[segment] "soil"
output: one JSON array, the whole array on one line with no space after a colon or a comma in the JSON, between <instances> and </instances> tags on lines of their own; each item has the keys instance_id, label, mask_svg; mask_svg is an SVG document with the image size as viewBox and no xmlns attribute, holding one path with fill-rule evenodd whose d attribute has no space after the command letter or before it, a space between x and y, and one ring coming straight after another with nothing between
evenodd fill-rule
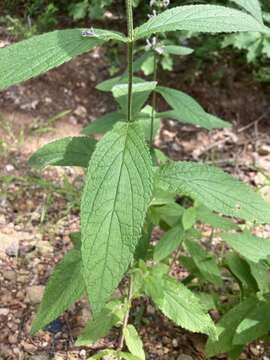
<instances>
[{"instance_id":1,"label":"soil","mask_svg":"<svg viewBox=\"0 0 270 360\"><path fill-rule=\"evenodd\" d=\"M81 170L50 168L41 173L33 171L27 164L28 157L41 145L56 138L79 134L83 126L92 121L102 114L115 108L111 96L95 89L96 84L108 77L107 65L104 60L104 50L98 49L52 71L18 86L14 86L0 94L1 181L0 206L0 341L1 345L0 359L83 359L106 346L115 346L117 330L92 347L75 347L74 341L85 324L89 313L86 299L82 299L61 317L57 334L45 329L31 338L29 331L47 280L53 267L71 246L68 234L79 229L79 201L78 190L81 186ZM266 187L266 175L270 176L270 85L264 85L254 82L250 69L226 54L224 58L218 57L199 66L195 60L186 60L179 62L172 73L160 73L161 83L183 90L193 96L210 112L232 122L232 129L217 130L209 132L169 120L164 121L160 132L156 139L156 146L174 159L202 160L222 167L251 185L262 187L262 194L270 200L270 186ZM175 359L181 360L204 359L203 350L205 340L203 336L186 332L176 327L154 310L150 304L145 304L145 321L140 328L148 359ZM270 348L266 343L259 342L251 344L241 355L239 359L270 359ZM0 47L9 42L4 30L0 28ZM66 110L71 111L56 121L51 121L52 116ZM270 237L270 227L262 227L261 231L265 237ZM159 99L159 109L164 110L164 103Z\"/></svg>"}]
</instances>

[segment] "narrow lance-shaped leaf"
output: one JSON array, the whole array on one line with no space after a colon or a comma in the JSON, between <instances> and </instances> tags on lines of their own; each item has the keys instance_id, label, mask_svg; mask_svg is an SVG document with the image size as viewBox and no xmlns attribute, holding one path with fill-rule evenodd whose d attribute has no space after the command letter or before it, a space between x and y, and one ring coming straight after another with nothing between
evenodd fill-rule
<instances>
[{"instance_id":1,"label":"narrow lance-shaped leaf","mask_svg":"<svg viewBox=\"0 0 270 360\"><path fill-rule=\"evenodd\" d=\"M252 15L259 21L262 23L263 23L263 19L261 7L259 0L230 0L233 2L244 9Z\"/></svg>"},{"instance_id":2,"label":"narrow lance-shaped leaf","mask_svg":"<svg viewBox=\"0 0 270 360\"><path fill-rule=\"evenodd\" d=\"M62 261L58 264L56 266L48 282L37 316L32 325L31 333L33 334L43 328L62 314L70 306L81 297L85 289L85 285L82 273L82 263L80 251L76 249L73 249L65 255Z\"/></svg>"},{"instance_id":3,"label":"narrow lance-shaped leaf","mask_svg":"<svg viewBox=\"0 0 270 360\"><path fill-rule=\"evenodd\" d=\"M174 119L182 122L199 126L208 129L220 128L224 128L231 127L231 124L212 115L207 113L193 98L183 92L165 87L157 87L156 90L166 101L173 109L163 113L159 113L159 117L170 117Z\"/></svg>"},{"instance_id":4,"label":"narrow lance-shaped leaf","mask_svg":"<svg viewBox=\"0 0 270 360\"><path fill-rule=\"evenodd\" d=\"M150 154L143 140L143 134L139 124L135 123L124 123L116 125L112 131L106 134L98 144L89 164L88 172L82 200L81 213L82 255L84 266L84 275L92 311L94 315L101 311L112 292L118 284L127 269L139 239L149 203L151 202L153 177Z\"/></svg>"},{"instance_id":5,"label":"narrow lance-shaped leaf","mask_svg":"<svg viewBox=\"0 0 270 360\"><path fill-rule=\"evenodd\" d=\"M218 168L194 162L168 162L159 169L156 174L156 179L160 187L164 189L187 195L196 200L207 207L211 210L216 211L228 216L233 216L257 223L270 223L270 204L265 201L257 194L246 185Z\"/></svg>"},{"instance_id":6,"label":"narrow lance-shaped leaf","mask_svg":"<svg viewBox=\"0 0 270 360\"><path fill-rule=\"evenodd\" d=\"M69 29L65 30L59 30L36 36L1 49L0 50L0 91L10 86L34 77L60 65L106 41L112 39L120 41L126 41L126 38L121 34L104 30L94 29L95 36L89 37L83 37L82 34L83 29Z\"/></svg>"},{"instance_id":7,"label":"narrow lance-shaped leaf","mask_svg":"<svg viewBox=\"0 0 270 360\"><path fill-rule=\"evenodd\" d=\"M135 39L143 38L155 33L160 33L179 30L185 30L199 32L210 32L214 33L225 32L240 32L244 31L251 32L260 32L269 34L270 30L260 22L250 15L241 11L223 6L213 5L188 5L176 7L167 10L155 17L153 17L144 24L135 29L134 35Z\"/></svg>"},{"instance_id":8,"label":"narrow lance-shaped leaf","mask_svg":"<svg viewBox=\"0 0 270 360\"><path fill-rule=\"evenodd\" d=\"M246 231L245 232L236 234L224 234L222 237L224 241L236 251L247 259L256 263L262 260L266 260L270 255L270 240L261 238L253 236L250 232Z\"/></svg>"},{"instance_id":9,"label":"narrow lance-shaped leaf","mask_svg":"<svg viewBox=\"0 0 270 360\"><path fill-rule=\"evenodd\" d=\"M42 168L49 165L66 166L76 166L87 167L92 154L95 148L96 140L85 137L67 137L62 139L57 140L45 145L38 150L33 154L29 160L29 165L38 168Z\"/></svg>"}]
</instances>

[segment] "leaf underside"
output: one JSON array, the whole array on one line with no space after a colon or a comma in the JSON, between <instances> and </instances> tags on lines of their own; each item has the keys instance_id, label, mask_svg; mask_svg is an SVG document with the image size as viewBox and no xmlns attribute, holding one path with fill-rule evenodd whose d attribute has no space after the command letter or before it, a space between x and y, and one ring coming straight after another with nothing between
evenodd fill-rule
<instances>
[{"instance_id":1,"label":"leaf underside","mask_svg":"<svg viewBox=\"0 0 270 360\"><path fill-rule=\"evenodd\" d=\"M111 132L107 133L98 144L89 164L88 173L82 200L81 211L82 241L82 254L84 266L84 275L93 314L97 314L102 309L127 269L140 236L148 206L151 200L153 178L150 154L143 140L143 134L139 124L135 123L118 123Z\"/></svg>"}]
</instances>

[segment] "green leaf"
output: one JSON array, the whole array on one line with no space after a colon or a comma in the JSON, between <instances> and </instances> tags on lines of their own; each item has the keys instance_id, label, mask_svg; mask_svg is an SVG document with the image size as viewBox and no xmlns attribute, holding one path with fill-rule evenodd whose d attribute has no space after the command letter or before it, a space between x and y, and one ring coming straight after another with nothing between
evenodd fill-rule
<instances>
[{"instance_id":1,"label":"green leaf","mask_svg":"<svg viewBox=\"0 0 270 360\"><path fill-rule=\"evenodd\" d=\"M213 5L188 5L186 6L179 6L165 11L157 16L153 17L145 23L135 29L134 36L136 40L142 38L148 37L152 34L157 33L161 33L170 31L183 30L208 33L209 32L215 33L224 32L253 31L265 33L269 33L269 29L248 14L234 9Z\"/></svg>"},{"instance_id":2,"label":"green leaf","mask_svg":"<svg viewBox=\"0 0 270 360\"><path fill-rule=\"evenodd\" d=\"M120 34L103 30L95 29L96 36L92 37L83 37L81 33L83 29L70 29L66 30L59 30L36 36L4 48L0 50L0 91L10 86L44 73L60 65L85 52L86 52L108 40L113 39L121 41L125 41L125 37Z\"/></svg>"},{"instance_id":3,"label":"green leaf","mask_svg":"<svg viewBox=\"0 0 270 360\"><path fill-rule=\"evenodd\" d=\"M82 264L80 251L76 249L71 249L64 257L56 266L48 282L37 316L32 325L31 334L33 334L43 328L62 314L70 306L77 300L80 298L85 290L85 285L82 273Z\"/></svg>"},{"instance_id":4,"label":"green leaf","mask_svg":"<svg viewBox=\"0 0 270 360\"><path fill-rule=\"evenodd\" d=\"M255 340L268 333L270 329L270 301L258 301L256 305L247 313L245 317L242 321L238 326L235 334L233 340L233 344L245 344Z\"/></svg>"},{"instance_id":5,"label":"green leaf","mask_svg":"<svg viewBox=\"0 0 270 360\"><path fill-rule=\"evenodd\" d=\"M205 349L205 353L207 357L211 357L220 354L229 352L234 349L233 339L235 334L236 329L241 322L249 313L254 307L258 301L256 297L251 297L240 303L228 311L221 319L217 324L218 336L217 340L209 338Z\"/></svg>"},{"instance_id":6,"label":"green leaf","mask_svg":"<svg viewBox=\"0 0 270 360\"><path fill-rule=\"evenodd\" d=\"M129 351L131 352L131 354L137 357L142 360L145 360L145 354L143 348L143 344L139 335L136 329L133 325L129 324L124 330L124 334L125 342Z\"/></svg>"},{"instance_id":7,"label":"green leaf","mask_svg":"<svg viewBox=\"0 0 270 360\"><path fill-rule=\"evenodd\" d=\"M268 266L261 262L262 263L254 263L251 261L247 260L248 264L249 264L251 273L256 281L258 286L259 291L264 294L265 293L269 292L269 287L268 270Z\"/></svg>"},{"instance_id":8,"label":"green leaf","mask_svg":"<svg viewBox=\"0 0 270 360\"><path fill-rule=\"evenodd\" d=\"M247 259L256 263L262 260L267 260L268 256L270 256L270 241L266 239L261 238L253 236L250 232L246 231L245 232L236 234L226 234L222 235L222 239L231 247L236 251Z\"/></svg>"},{"instance_id":9,"label":"green leaf","mask_svg":"<svg viewBox=\"0 0 270 360\"><path fill-rule=\"evenodd\" d=\"M120 112L111 112L113 113L106 114L97 119L81 131L83 134L88 135L99 134L103 134L111 130L116 123L120 121L126 121L126 115ZM146 141L149 141L151 129L151 115L152 107L147 105L146 107L142 109L139 113L134 116L134 121L139 121L144 129L145 137ZM155 136L160 126L160 118L156 117L154 120L154 124L153 133Z\"/></svg>"},{"instance_id":10,"label":"green leaf","mask_svg":"<svg viewBox=\"0 0 270 360\"><path fill-rule=\"evenodd\" d=\"M167 45L162 48L165 54L178 55L182 56L189 55L194 52L194 50L190 48L181 46L171 45Z\"/></svg>"},{"instance_id":11,"label":"green leaf","mask_svg":"<svg viewBox=\"0 0 270 360\"><path fill-rule=\"evenodd\" d=\"M113 326L118 325L116 324L122 320L124 316L124 311L121 307L121 303L117 302L111 302L105 307L103 311L98 314L95 319L91 319L87 324L83 331L78 338L75 345L78 346L88 346L93 344L101 338L105 337ZM120 314L118 313L120 309Z\"/></svg>"},{"instance_id":12,"label":"green leaf","mask_svg":"<svg viewBox=\"0 0 270 360\"><path fill-rule=\"evenodd\" d=\"M220 287L224 286L223 285L223 281L222 280L220 271L216 262L212 256L207 252L198 244L195 242L191 240L186 239L185 241L185 245L192 258L194 262L205 279L206 280Z\"/></svg>"},{"instance_id":13,"label":"green leaf","mask_svg":"<svg viewBox=\"0 0 270 360\"><path fill-rule=\"evenodd\" d=\"M89 136L89 135L98 134L103 134L111 130L115 124L119 121L123 121L124 119L124 115L119 112L112 112L107 114L106 114L98 118L97 119L82 130L82 133Z\"/></svg>"},{"instance_id":14,"label":"green leaf","mask_svg":"<svg viewBox=\"0 0 270 360\"><path fill-rule=\"evenodd\" d=\"M147 209L152 197L153 173L150 154L143 140L142 131L138 123L124 123L116 125L112 131L106 134L98 144L89 164L88 172L82 200L81 211L82 253L84 268L84 275L92 311L94 315L101 311L112 292L118 284L127 269L140 237L146 214Z\"/></svg>"},{"instance_id":15,"label":"green leaf","mask_svg":"<svg viewBox=\"0 0 270 360\"><path fill-rule=\"evenodd\" d=\"M169 117L182 122L199 126L208 129L220 128L224 128L231 127L231 124L216 117L212 115L207 113L193 98L183 92L177 90L164 87L157 87L156 90L166 101L174 110L161 113L159 113L159 117Z\"/></svg>"},{"instance_id":16,"label":"green leaf","mask_svg":"<svg viewBox=\"0 0 270 360\"><path fill-rule=\"evenodd\" d=\"M186 231L192 228L193 226L196 222L196 209L195 207L191 207L186 209L185 210L182 217L182 222L184 230Z\"/></svg>"},{"instance_id":17,"label":"green leaf","mask_svg":"<svg viewBox=\"0 0 270 360\"><path fill-rule=\"evenodd\" d=\"M230 0L233 2L244 9L256 18L259 22L263 23L263 19L261 7L259 0Z\"/></svg>"},{"instance_id":18,"label":"green leaf","mask_svg":"<svg viewBox=\"0 0 270 360\"><path fill-rule=\"evenodd\" d=\"M72 242L74 247L78 250L80 250L81 246L81 233L79 232L72 232L74 233L70 233L69 236Z\"/></svg>"},{"instance_id":19,"label":"green leaf","mask_svg":"<svg viewBox=\"0 0 270 360\"><path fill-rule=\"evenodd\" d=\"M215 326L209 315L205 313L202 305L197 297L187 288L182 284L177 282L175 279L167 277L162 278L158 277L154 278L152 275L152 282L156 285L150 287L146 283L146 292L152 299L156 305L164 314L166 316L180 326L190 331L195 332L208 334L212 337L215 337L216 331ZM160 291L153 291L154 288Z\"/></svg>"},{"instance_id":20,"label":"green leaf","mask_svg":"<svg viewBox=\"0 0 270 360\"><path fill-rule=\"evenodd\" d=\"M176 250L178 246L180 246L183 240L183 230L182 226L179 225L174 227L165 233L158 242L154 249L154 253L153 257L155 261L160 261L164 259L169 256L172 252Z\"/></svg>"},{"instance_id":21,"label":"green leaf","mask_svg":"<svg viewBox=\"0 0 270 360\"><path fill-rule=\"evenodd\" d=\"M153 53L151 52L148 56L144 61L141 66L141 70L143 71L144 75L148 76L154 72L155 62L155 58Z\"/></svg>"},{"instance_id":22,"label":"green leaf","mask_svg":"<svg viewBox=\"0 0 270 360\"><path fill-rule=\"evenodd\" d=\"M207 207L201 205L196 208L197 215L197 219L203 223L207 224L216 229L230 230L234 230L238 229L238 225L233 223L232 221L210 211Z\"/></svg>"},{"instance_id":23,"label":"green leaf","mask_svg":"<svg viewBox=\"0 0 270 360\"><path fill-rule=\"evenodd\" d=\"M157 82L146 82L133 84L132 91L133 91L132 106L132 112L133 116L139 112L147 100L152 91L156 88ZM128 84L122 84L116 85L112 88L113 95L125 113L127 114L128 110Z\"/></svg>"},{"instance_id":24,"label":"green leaf","mask_svg":"<svg viewBox=\"0 0 270 360\"><path fill-rule=\"evenodd\" d=\"M34 153L29 160L29 165L38 168L42 168L49 165L68 166L76 166L87 167L92 154L95 148L96 144L96 140L85 137L67 137L62 139L57 140L45 145Z\"/></svg>"},{"instance_id":25,"label":"green leaf","mask_svg":"<svg viewBox=\"0 0 270 360\"><path fill-rule=\"evenodd\" d=\"M194 162L169 162L159 168L156 174L156 180L162 189L172 191L189 196L207 207L212 211L216 211L228 216L234 216L249 221L260 223L270 223L270 204L263 200L259 195L254 192L246 185L218 168Z\"/></svg>"},{"instance_id":26,"label":"green leaf","mask_svg":"<svg viewBox=\"0 0 270 360\"><path fill-rule=\"evenodd\" d=\"M229 269L234 276L240 281L241 287L242 287L246 290L254 292L257 292L258 288L255 280L253 276L252 275L249 265L245 260L241 258L235 253L230 252L226 254L225 259L225 264Z\"/></svg>"}]
</instances>

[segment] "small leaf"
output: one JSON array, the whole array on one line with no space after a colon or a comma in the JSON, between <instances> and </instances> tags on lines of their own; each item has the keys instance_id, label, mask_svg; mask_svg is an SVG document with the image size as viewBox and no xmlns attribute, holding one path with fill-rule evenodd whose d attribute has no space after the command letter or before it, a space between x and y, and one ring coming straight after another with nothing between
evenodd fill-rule
<instances>
[{"instance_id":1,"label":"small leaf","mask_svg":"<svg viewBox=\"0 0 270 360\"><path fill-rule=\"evenodd\" d=\"M98 134L103 134L111 130L115 124L119 121L123 121L124 119L124 115L119 112L113 112L106 114L98 118L82 130L82 133L89 136L89 135Z\"/></svg>"},{"instance_id":2,"label":"small leaf","mask_svg":"<svg viewBox=\"0 0 270 360\"><path fill-rule=\"evenodd\" d=\"M147 287L147 293L158 307L164 314L166 316L180 326L190 331L195 332L204 333L214 337L216 333L215 325L209 315L205 313L202 305L197 297L187 288L182 284L171 278L165 276L162 280L160 277L152 279L156 282L155 288L160 288L160 292L153 291L153 287Z\"/></svg>"},{"instance_id":3,"label":"small leaf","mask_svg":"<svg viewBox=\"0 0 270 360\"><path fill-rule=\"evenodd\" d=\"M161 117L167 117L187 123L199 126L208 129L220 128L224 128L231 127L231 124L214 116L209 114L191 97L183 92L177 90L164 87L157 87L156 90L166 101L173 109L172 111L163 112L158 114Z\"/></svg>"},{"instance_id":4,"label":"small leaf","mask_svg":"<svg viewBox=\"0 0 270 360\"><path fill-rule=\"evenodd\" d=\"M49 165L62 166L76 166L87 167L92 154L94 150L96 145L96 141L87 137L67 137L62 139L57 140L45 145L34 153L29 160L29 165L38 168L42 168Z\"/></svg>"},{"instance_id":5,"label":"small leaf","mask_svg":"<svg viewBox=\"0 0 270 360\"><path fill-rule=\"evenodd\" d=\"M236 32L240 31L269 33L270 30L250 15L234 9L222 6L214 5L188 5L186 6L180 6L167 10L152 18L142 25L136 28L134 32L134 36L136 40L142 38L148 37L152 34L180 30L185 30L197 32L213 33L226 32Z\"/></svg>"},{"instance_id":6,"label":"small leaf","mask_svg":"<svg viewBox=\"0 0 270 360\"><path fill-rule=\"evenodd\" d=\"M145 220L146 212L152 197L152 190L153 176L151 158L148 150L143 140L143 133L138 123L118 123L112 131L106 134L98 144L89 164L88 172L81 205L82 254L84 266L84 275L92 311L94 315L98 314L102 309L127 269L141 235L141 231Z\"/></svg>"},{"instance_id":7,"label":"small leaf","mask_svg":"<svg viewBox=\"0 0 270 360\"><path fill-rule=\"evenodd\" d=\"M194 50L190 48L181 46L171 45L167 45L162 48L165 54L178 55L182 56L189 55L194 52Z\"/></svg>"},{"instance_id":8,"label":"small leaf","mask_svg":"<svg viewBox=\"0 0 270 360\"><path fill-rule=\"evenodd\" d=\"M270 256L270 241L266 239L261 238L254 236L249 232L245 231L246 232L235 234L225 234L221 237L226 243L236 251L247 259L256 263L262 260L267 260L268 256Z\"/></svg>"},{"instance_id":9,"label":"small leaf","mask_svg":"<svg viewBox=\"0 0 270 360\"><path fill-rule=\"evenodd\" d=\"M212 256L207 252L198 244L195 242L191 240L186 239L185 241L185 245L192 258L194 262L205 279L206 280L222 288L223 284L223 283L220 271L217 264Z\"/></svg>"},{"instance_id":10,"label":"small leaf","mask_svg":"<svg viewBox=\"0 0 270 360\"><path fill-rule=\"evenodd\" d=\"M66 30L59 30L36 36L4 48L0 50L0 91L10 86L44 73L60 65L85 52L86 52L108 40L113 39L121 41L126 41L124 36L118 33L111 32L95 29L96 36L84 38L81 34L83 29L70 29Z\"/></svg>"},{"instance_id":11,"label":"small leaf","mask_svg":"<svg viewBox=\"0 0 270 360\"><path fill-rule=\"evenodd\" d=\"M251 261L247 260L248 263L250 268L251 273L256 281L258 286L259 291L264 294L269 292L269 287L268 270L268 266L261 262L259 263L254 263Z\"/></svg>"},{"instance_id":12,"label":"small leaf","mask_svg":"<svg viewBox=\"0 0 270 360\"><path fill-rule=\"evenodd\" d=\"M268 333L270 329L270 301L258 301L256 305L250 311L238 326L235 334L233 339L233 343L238 345L241 344L245 344L253 341Z\"/></svg>"},{"instance_id":13,"label":"small leaf","mask_svg":"<svg viewBox=\"0 0 270 360\"><path fill-rule=\"evenodd\" d=\"M250 292L251 291L256 293L258 291L258 287L254 278L251 273L249 265L244 259L240 258L237 254L229 252L225 257L225 264L229 269L234 276L240 281L242 287Z\"/></svg>"},{"instance_id":14,"label":"small leaf","mask_svg":"<svg viewBox=\"0 0 270 360\"><path fill-rule=\"evenodd\" d=\"M159 168L156 174L156 180L159 186L165 190L173 191L177 193L189 196L205 206L212 211L216 211L228 216L234 216L249 221L260 223L270 223L270 204L263 200L259 195L254 192L247 186L228 174L218 168L194 162L169 162Z\"/></svg>"},{"instance_id":15,"label":"small leaf","mask_svg":"<svg viewBox=\"0 0 270 360\"><path fill-rule=\"evenodd\" d=\"M220 354L227 353L233 350L234 348L233 340L237 327L256 305L257 301L258 301L256 297L250 297L237 305L228 311L221 319L217 324L218 335L218 339L216 340L209 338L205 349L205 353L207 357L211 357Z\"/></svg>"},{"instance_id":16,"label":"small leaf","mask_svg":"<svg viewBox=\"0 0 270 360\"><path fill-rule=\"evenodd\" d=\"M252 275L249 265L245 260L240 257L235 253L230 252L226 254L225 259L225 264L229 269L234 276L239 280L242 287L243 288L249 292L255 292L255 294L258 290L258 287L254 278Z\"/></svg>"},{"instance_id":17,"label":"small leaf","mask_svg":"<svg viewBox=\"0 0 270 360\"><path fill-rule=\"evenodd\" d=\"M56 266L48 282L37 316L32 325L31 334L33 334L43 328L62 314L70 306L77 300L80 298L85 290L85 285L82 273L82 263L80 251L73 249L66 254L63 259Z\"/></svg>"},{"instance_id":18,"label":"small leaf","mask_svg":"<svg viewBox=\"0 0 270 360\"><path fill-rule=\"evenodd\" d=\"M154 249L154 253L153 257L155 261L161 261L167 257L180 246L183 240L183 234L184 234L182 226L179 225L174 227L165 233L158 242Z\"/></svg>"},{"instance_id":19,"label":"small leaf","mask_svg":"<svg viewBox=\"0 0 270 360\"><path fill-rule=\"evenodd\" d=\"M182 221L183 227L185 231L191 229L196 222L196 209L195 207L191 207L187 209L185 209L185 210L182 217Z\"/></svg>"},{"instance_id":20,"label":"small leaf","mask_svg":"<svg viewBox=\"0 0 270 360\"><path fill-rule=\"evenodd\" d=\"M207 224L214 228L214 229L231 230L236 230L238 229L238 225L233 223L232 221L221 216L210 211L207 207L201 205L196 208L197 214L197 219L203 223Z\"/></svg>"},{"instance_id":21,"label":"small leaf","mask_svg":"<svg viewBox=\"0 0 270 360\"><path fill-rule=\"evenodd\" d=\"M133 84L132 91L133 91L132 110L132 112L133 116L139 112L147 100L152 91L154 90L157 84L157 82L146 82L145 80L145 82ZM125 113L127 114L128 110L128 103L127 99L128 95L128 84L122 84L118 85L115 85L112 89L112 91L113 95Z\"/></svg>"},{"instance_id":22,"label":"small leaf","mask_svg":"<svg viewBox=\"0 0 270 360\"><path fill-rule=\"evenodd\" d=\"M263 23L263 19L261 7L259 0L230 0L233 2L244 9L256 18L259 22Z\"/></svg>"},{"instance_id":23,"label":"small leaf","mask_svg":"<svg viewBox=\"0 0 270 360\"><path fill-rule=\"evenodd\" d=\"M124 316L124 310L121 311L120 316L116 312L117 309L120 309L120 305L119 302L112 302L108 304L102 312L96 316L96 318L89 321L83 331L78 338L75 345L78 346L88 346L93 344L101 338L105 337L113 326L115 326L118 322L122 320Z\"/></svg>"},{"instance_id":24,"label":"small leaf","mask_svg":"<svg viewBox=\"0 0 270 360\"><path fill-rule=\"evenodd\" d=\"M133 325L129 324L124 330L124 334L125 342L129 351L131 352L131 354L137 357L142 360L145 360L145 354L143 348L143 344L139 335L136 329Z\"/></svg>"}]
</instances>

